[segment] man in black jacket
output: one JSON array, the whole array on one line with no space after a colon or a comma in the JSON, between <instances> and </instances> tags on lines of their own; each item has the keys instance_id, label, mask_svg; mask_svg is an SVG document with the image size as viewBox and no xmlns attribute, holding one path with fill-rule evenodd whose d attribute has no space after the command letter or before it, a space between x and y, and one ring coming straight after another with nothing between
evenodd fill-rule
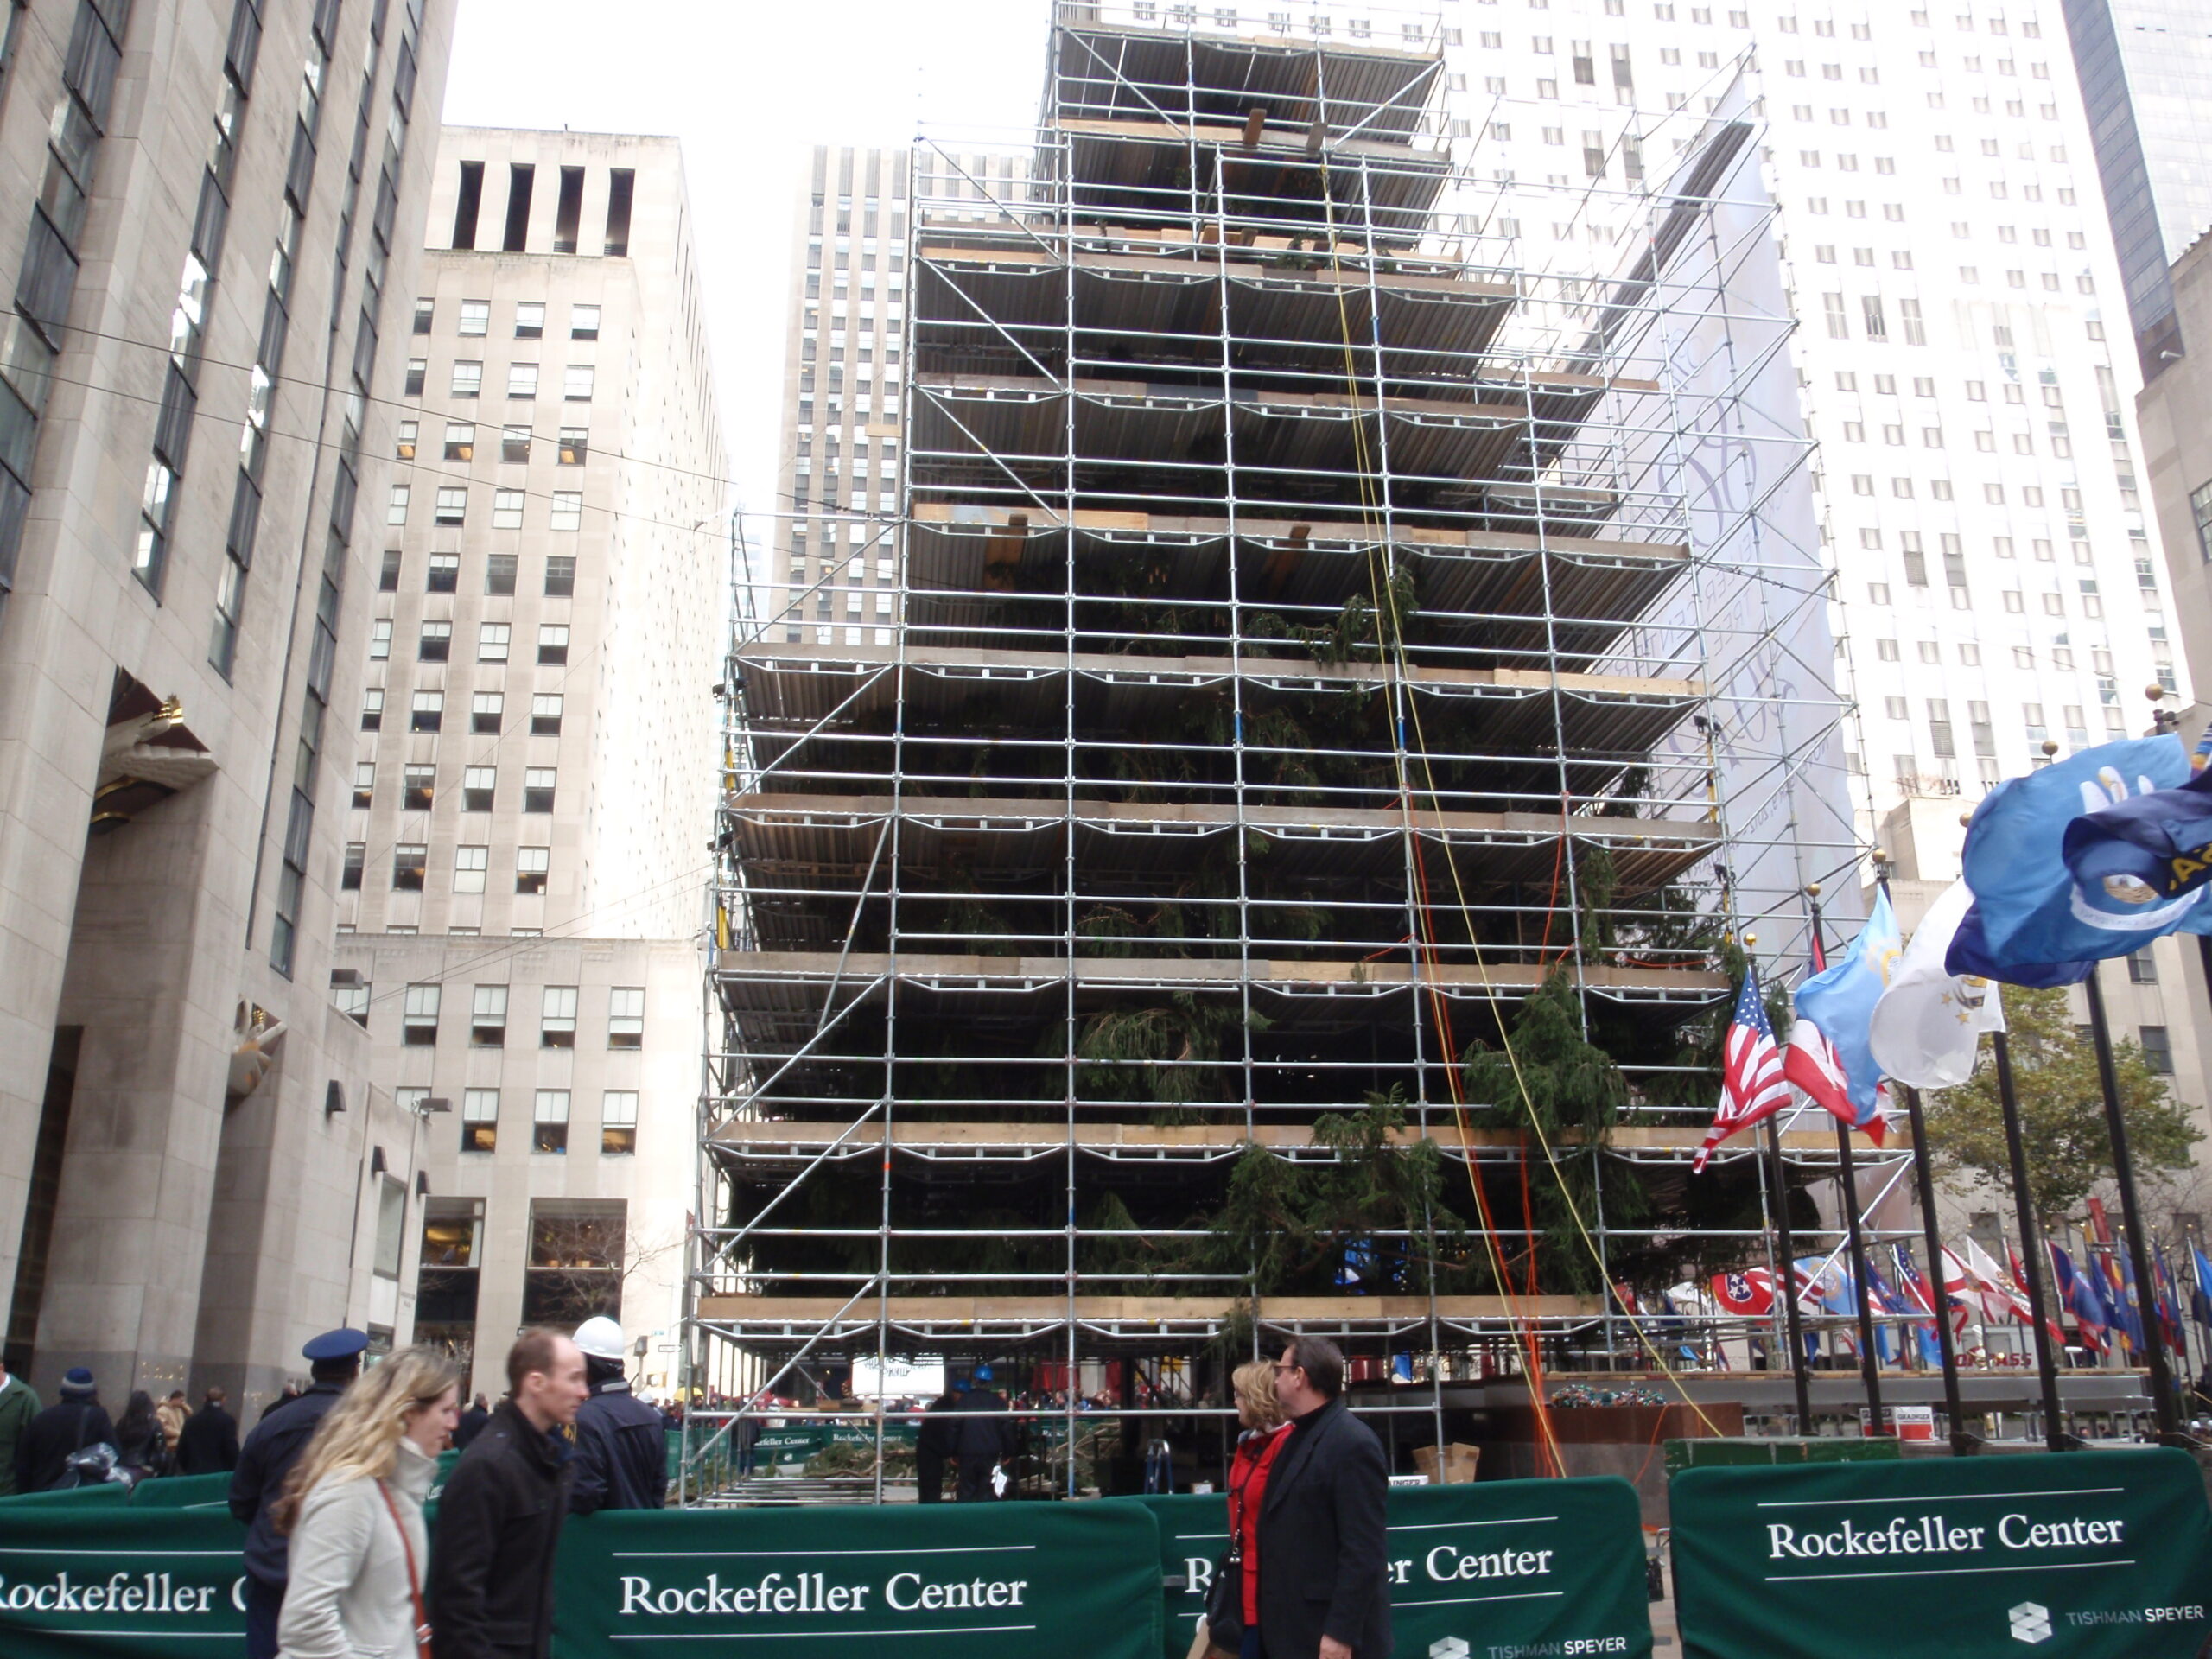
<instances>
[{"instance_id":1,"label":"man in black jacket","mask_svg":"<svg viewBox=\"0 0 2212 1659\"><path fill-rule=\"evenodd\" d=\"M1386 1502L1389 1471L1382 1446L1372 1432L1350 1414L1340 1396L1345 1361L1340 1351L1325 1338L1301 1335L1287 1344L1275 1367L1275 1392L1294 1427L1269 1471L1257 1526L1259 1626L1265 1659L1387 1659L1393 1647L1387 1582Z\"/></svg>"},{"instance_id":2,"label":"man in black jacket","mask_svg":"<svg viewBox=\"0 0 2212 1659\"><path fill-rule=\"evenodd\" d=\"M585 1516L601 1510L664 1508L668 1484L666 1426L660 1413L632 1395L623 1370L624 1338L617 1322L600 1315L578 1326L573 1340L584 1357L588 1395L575 1416L575 1471L570 1499L570 1513Z\"/></svg>"},{"instance_id":3,"label":"man in black jacket","mask_svg":"<svg viewBox=\"0 0 2212 1659\"><path fill-rule=\"evenodd\" d=\"M86 1446L103 1443L114 1444L115 1434L110 1417L97 1400L95 1382L92 1371L79 1366L64 1374L57 1403L35 1415L22 1431L16 1452L16 1491L27 1493L52 1490L62 1478L69 1456Z\"/></svg>"},{"instance_id":4,"label":"man in black jacket","mask_svg":"<svg viewBox=\"0 0 2212 1659\"><path fill-rule=\"evenodd\" d=\"M245 1441L232 1473L227 1503L234 1517L249 1528L243 1557L245 1572L245 1659L274 1659L277 1652L276 1627L289 1573L289 1541L275 1529L270 1509L282 1496L286 1478L322 1420L356 1377L369 1339L365 1331L345 1326L315 1337L301 1351L310 1364L311 1386L303 1393L266 1411Z\"/></svg>"},{"instance_id":5,"label":"man in black jacket","mask_svg":"<svg viewBox=\"0 0 2212 1659\"><path fill-rule=\"evenodd\" d=\"M518 1337L506 1358L510 1392L454 1468L441 1497L435 1547L431 1553L429 1602L437 1659L546 1659L552 1630L555 1558L575 1471L567 1445L555 1432L575 1421L587 1395L583 1356L571 1339L549 1329L530 1328Z\"/></svg>"},{"instance_id":6,"label":"man in black jacket","mask_svg":"<svg viewBox=\"0 0 2212 1659\"><path fill-rule=\"evenodd\" d=\"M179 1434L176 1452L177 1471L183 1475L201 1475L234 1471L239 1460L240 1448L236 1420L225 1409L226 1393L220 1387L207 1389L201 1409L187 1419Z\"/></svg>"},{"instance_id":7,"label":"man in black jacket","mask_svg":"<svg viewBox=\"0 0 2212 1659\"><path fill-rule=\"evenodd\" d=\"M1001 1414L1008 1411L1008 1402L988 1386L995 1379L990 1365L977 1365L973 1374L974 1386L962 1396L953 1431L952 1451L959 1462L955 1497L959 1503L996 1500L1001 1496L991 1478L995 1466L1016 1455L1020 1440L1012 1417Z\"/></svg>"},{"instance_id":8,"label":"man in black jacket","mask_svg":"<svg viewBox=\"0 0 2212 1659\"><path fill-rule=\"evenodd\" d=\"M950 1414L960 1410L961 1395L949 1389L929 1404L917 1435L918 1501L931 1503L942 1501L946 1460L953 1452L957 1426Z\"/></svg>"},{"instance_id":9,"label":"man in black jacket","mask_svg":"<svg viewBox=\"0 0 2212 1659\"><path fill-rule=\"evenodd\" d=\"M465 1450L488 1423L491 1414L486 1396L480 1391L474 1395L470 1405L461 1415L453 1436L453 1447L457 1450Z\"/></svg>"}]
</instances>

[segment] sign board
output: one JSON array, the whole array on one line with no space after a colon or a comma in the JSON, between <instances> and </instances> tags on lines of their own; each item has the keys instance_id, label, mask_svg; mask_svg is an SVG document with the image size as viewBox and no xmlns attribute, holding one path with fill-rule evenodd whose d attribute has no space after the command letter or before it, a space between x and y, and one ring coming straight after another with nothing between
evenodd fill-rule
<instances>
[{"instance_id":1,"label":"sign board","mask_svg":"<svg viewBox=\"0 0 2212 1659\"><path fill-rule=\"evenodd\" d=\"M0 1651L11 1659L143 1659L156 1653L184 1659L231 1659L241 1650L245 1628L244 1530L225 1510L193 1509L109 1502L52 1505L41 1496L0 1502Z\"/></svg>"},{"instance_id":2,"label":"sign board","mask_svg":"<svg viewBox=\"0 0 2212 1659\"><path fill-rule=\"evenodd\" d=\"M1397 1659L1452 1654L1472 1659L1535 1659L1536 1655L1644 1659L1653 1652L1638 1499L1626 1481L1607 1478L1493 1482L1392 1488L1387 1496L1391 1606ZM1103 1506L1142 1505L1160 1522L1161 1570L1170 1581L1160 1654L1166 1659L1184 1659L1194 1635L1213 1564L1228 1543L1226 1498L1216 1496L1112 1499Z\"/></svg>"},{"instance_id":3,"label":"sign board","mask_svg":"<svg viewBox=\"0 0 2212 1659\"><path fill-rule=\"evenodd\" d=\"M945 1369L943 1358L886 1359L880 1363L872 1355L854 1359L849 1386L850 1392L855 1398L906 1397L926 1402L936 1398L945 1392Z\"/></svg>"},{"instance_id":4,"label":"sign board","mask_svg":"<svg viewBox=\"0 0 2212 1659\"><path fill-rule=\"evenodd\" d=\"M692 1659L721 1645L754 1659L821 1659L825 1653L869 1653L928 1659L1037 1659L1039 1655L1081 1654L1087 1659L1151 1659L1161 1650L1158 1533L1148 1516L1129 1505L1097 1503L991 1504L612 1512L568 1523L562 1540L554 1659Z\"/></svg>"},{"instance_id":5,"label":"sign board","mask_svg":"<svg viewBox=\"0 0 2212 1659\"><path fill-rule=\"evenodd\" d=\"M2181 1451L2150 1449L1760 1468L1690 1468L1670 1483L1676 1598L1685 1659L2196 1659L2212 1630L2212 1518L2200 1469Z\"/></svg>"}]
</instances>

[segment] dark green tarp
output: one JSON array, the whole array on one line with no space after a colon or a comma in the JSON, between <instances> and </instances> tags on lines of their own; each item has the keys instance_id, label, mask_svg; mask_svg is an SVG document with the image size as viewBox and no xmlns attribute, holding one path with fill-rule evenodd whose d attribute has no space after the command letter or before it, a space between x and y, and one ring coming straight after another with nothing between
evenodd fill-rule
<instances>
[{"instance_id":1,"label":"dark green tarp","mask_svg":"<svg viewBox=\"0 0 2212 1659\"><path fill-rule=\"evenodd\" d=\"M2212 1518L2200 1469L2181 1451L2145 1449L1792 1467L1688 1469L1670 1483L1675 1588L1685 1659L2196 1659L2212 1630Z\"/></svg>"},{"instance_id":2,"label":"dark green tarp","mask_svg":"<svg viewBox=\"0 0 2212 1659\"><path fill-rule=\"evenodd\" d=\"M1633 1487L1615 1478L1503 1481L1390 1489L1389 1499L1392 1615L1397 1659L1567 1656L1649 1656L1652 1650L1639 1506ZM1203 1610L1205 1582L1228 1541L1225 1497L1216 1496L1110 1499L1103 1506L1141 1505L1159 1522L1163 1574L1185 1585L1167 1589L1162 1659L1184 1659Z\"/></svg>"}]
</instances>

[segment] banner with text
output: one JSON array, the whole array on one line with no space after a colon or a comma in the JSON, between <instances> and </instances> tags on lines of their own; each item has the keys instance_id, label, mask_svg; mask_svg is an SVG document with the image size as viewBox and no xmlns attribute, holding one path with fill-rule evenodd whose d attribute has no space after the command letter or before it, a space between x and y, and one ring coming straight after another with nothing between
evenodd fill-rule
<instances>
[{"instance_id":1,"label":"banner with text","mask_svg":"<svg viewBox=\"0 0 2212 1659\"><path fill-rule=\"evenodd\" d=\"M1683 1471L1670 1484L1676 1605L1686 1659L1974 1659L2034 1652L2049 1659L2196 1659L2212 1631L2212 1516L2199 1467L2182 1451L2145 1448L2073 1453Z\"/></svg>"},{"instance_id":2,"label":"banner with text","mask_svg":"<svg viewBox=\"0 0 2212 1659\"><path fill-rule=\"evenodd\" d=\"M1392 1621L1398 1659L1540 1659L1575 1655L1643 1659L1653 1652L1639 1508L1634 1489L1623 1480L1604 1478L1391 1488L1388 1512ZM1148 1509L1159 1524L1162 1572L1171 1582L1160 1652L1165 1659L1185 1659L1216 1560L1228 1545L1226 1499L1219 1495L1111 1500Z\"/></svg>"},{"instance_id":3,"label":"banner with text","mask_svg":"<svg viewBox=\"0 0 2212 1659\"><path fill-rule=\"evenodd\" d=\"M0 1502L0 1653L10 1659L143 1659L160 1654L183 1659L236 1659L244 1639L243 1529L223 1510L137 1505L121 1501L118 1499L55 1504L47 1494Z\"/></svg>"}]
</instances>

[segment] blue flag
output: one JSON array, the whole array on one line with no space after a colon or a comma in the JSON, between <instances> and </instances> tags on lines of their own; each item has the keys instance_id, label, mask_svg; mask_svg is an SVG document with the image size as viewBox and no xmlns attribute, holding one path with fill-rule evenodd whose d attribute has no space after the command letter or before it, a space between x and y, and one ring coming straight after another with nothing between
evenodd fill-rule
<instances>
[{"instance_id":1,"label":"blue flag","mask_svg":"<svg viewBox=\"0 0 2212 1659\"><path fill-rule=\"evenodd\" d=\"M1882 1071L1872 1052L1870 1033L1875 1004L1886 987L1890 968L1902 952L1903 940L1886 893L1882 892L1851 949L1832 966L1802 983L1792 996L1796 1018L1808 1022L1827 1039L1845 1071L1846 1092L1853 1111L1853 1127L1864 1128L1878 1121L1878 1093Z\"/></svg>"},{"instance_id":2,"label":"blue flag","mask_svg":"<svg viewBox=\"0 0 2212 1659\"><path fill-rule=\"evenodd\" d=\"M2069 829L2076 820L2158 793L2171 793L2191 777L2189 759L2177 737L2162 735L2102 744L1993 788L1968 823L1962 861L1964 878L1975 896L1967 955L1979 955L1984 975L2016 983L2020 974L2050 976L2060 965L2126 955L2199 915L2196 898L2147 905L2139 901L2146 887L2120 865L2147 852L2113 830L2090 832L2082 857L2099 875L2088 886L2078 883L2064 856ZM2140 812L2121 821L2134 833L2152 834L2173 817ZM1952 972L1975 971L1947 957Z\"/></svg>"},{"instance_id":3,"label":"blue flag","mask_svg":"<svg viewBox=\"0 0 2212 1659\"><path fill-rule=\"evenodd\" d=\"M2093 909L2102 926L2114 918L2163 931L2212 931L2203 891L2212 880L2212 770L2198 772L2180 785L2133 797L2074 820L2065 830L2062 854L2077 890L2075 910Z\"/></svg>"},{"instance_id":4,"label":"blue flag","mask_svg":"<svg viewBox=\"0 0 2212 1659\"><path fill-rule=\"evenodd\" d=\"M2001 966L1990 958L1982 934L1981 920L1977 907L1970 907L1954 935L1945 957L1945 969L1951 974L1996 980L2028 988L2049 988L2081 983L2096 966L2093 960L2043 963L2011 963Z\"/></svg>"},{"instance_id":5,"label":"blue flag","mask_svg":"<svg viewBox=\"0 0 2212 1659\"><path fill-rule=\"evenodd\" d=\"M2055 1243L2049 1246L2061 1302L2074 1314L2086 1344L2101 1352L2107 1345L2106 1334L2113 1322L2097 1287L2095 1272L2078 1270L2067 1252Z\"/></svg>"},{"instance_id":6,"label":"blue flag","mask_svg":"<svg viewBox=\"0 0 2212 1659\"><path fill-rule=\"evenodd\" d=\"M2192 1317L2200 1324L2212 1328L2212 1261L2209 1261L2202 1249L2193 1245L2191 1250L2196 1283L2190 1298Z\"/></svg>"}]
</instances>

